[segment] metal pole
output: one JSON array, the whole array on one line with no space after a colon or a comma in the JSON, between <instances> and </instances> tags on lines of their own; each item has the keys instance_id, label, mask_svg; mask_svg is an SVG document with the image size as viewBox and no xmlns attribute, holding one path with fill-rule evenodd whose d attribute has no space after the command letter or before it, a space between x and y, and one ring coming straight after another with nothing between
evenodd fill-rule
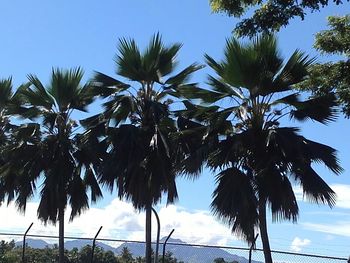
<instances>
[{"instance_id":1,"label":"metal pole","mask_svg":"<svg viewBox=\"0 0 350 263\"><path fill-rule=\"evenodd\" d=\"M25 263L25 255L26 239L27 234L31 228L33 224L33 221L27 229L23 237L23 241L22 254L22 263Z\"/></svg>"},{"instance_id":2,"label":"metal pole","mask_svg":"<svg viewBox=\"0 0 350 263\"><path fill-rule=\"evenodd\" d=\"M254 249L256 241L259 235L258 233L255 237L254 241L253 242L250 247L249 252L249 263L251 263L252 251Z\"/></svg>"},{"instance_id":3,"label":"metal pole","mask_svg":"<svg viewBox=\"0 0 350 263\"><path fill-rule=\"evenodd\" d=\"M94 253L96 243L96 239L100 232L103 226L101 226L95 236L93 240L92 250L91 255L91 263L93 263Z\"/></svg>"},{"instance_id":4,"label":"metal pole","mask_svg":"<svg viewBox=\"0 0 350 263\"><path fill-rule=\"evenodd\" d=\"M163 245L163 252L162 259L162 263L164 263L165 259L165 250L168 239L169 239L175 230L176 229L172 229L172 230L166 239Z\"/></svg>"},{"instance_id":5,"label":"metal pole","mask_svg":"<svg viewBox=\"0 0 350 263\"><path fill-rule=\"evenodd\" d=\"M155 209L152 206L152 211L153 211L156 217L157 223L157 237L156 248L155 252L154 263L158 263L158 257L159 247L160 231L160 220L158 215Z\"/></svg>"}]
</instances>

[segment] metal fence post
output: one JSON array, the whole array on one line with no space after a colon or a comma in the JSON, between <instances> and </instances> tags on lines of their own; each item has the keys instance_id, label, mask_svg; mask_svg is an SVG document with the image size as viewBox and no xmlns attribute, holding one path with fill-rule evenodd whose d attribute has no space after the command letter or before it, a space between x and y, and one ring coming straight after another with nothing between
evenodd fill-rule
<instances>
[{"instance_id":1,"label":"metal fence post","mask_svg":"<svg viewBox=\"0 0 350 263\"><path fill-rule=\"evenodd\" d=\"M255 237L253 242L250 247L249 252L249 263L251 263L252 251L255 247L255 244L257 239L259 235L258 233Z\"/></svg>"},{"instance_id":2,"label":"metal fence post","mask_svg":"<svg viewBox=\"0 0 350 263\"><path fill-rule=\"evenodd\" d=\"M160 220L158 215L155 209L153 207L151 208L155 215L156 217L158 230L157 228L157 237L156 248L155 252L154 263L158 263L158 257L159 247L160 231Z\"/></svg>"},{"instance_id":3,"label":"metal fence post","mask_svg":"<svg viewBox=\"0 0 350 263\"><path fill-rule=\"evenodd\" d=\"M33 224L33 221L27 229L23 237L23 241L22 254L22 263L25 263L25 253L26 241L26 237Z\"/></svg>"},{"instance_id":4,"label":"metal fence post","mask_svg":"<svg viewBox=\"0 0 350 263\"><path fill-rule=\"evenodd\" d=\"M103 226L101 226L95 236L93 240L92 250L91 255L91 263L93 263L94 256L94 252L96 244L96 239L100 232Z\"/></svg>"},{"instance_id":5,"label":"metal fence post","mask_svg":"<svg viewBox=\"0 0 350 263\"><path fill-rule=\"evenodd\" d=\"M162 263L164 263L165 259L165 250L168 239L169 239L175 230L176 229L172 229L172 230L166 239L163 245L163 250L162 259Z\"/></svg>"}]
</instances>

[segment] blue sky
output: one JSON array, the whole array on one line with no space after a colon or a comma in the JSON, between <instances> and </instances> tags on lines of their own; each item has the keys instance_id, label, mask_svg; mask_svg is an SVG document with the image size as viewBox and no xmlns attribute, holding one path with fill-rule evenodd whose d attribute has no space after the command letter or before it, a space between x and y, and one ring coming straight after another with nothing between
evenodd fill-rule
<instances>
[{"instance_id":1,"label":"blue sky","mask_svg":"<svg viewBox=\"0 0 350 263\"><path fill-rule=\"evenodd\" d=\"M84 67L86 80L91 76L94 70L114 75L114 58L118 37L133 37L143 48L154 33L160 32L165 43L182 42L183 46L178 57L180 69L194 62L204 63L203 54L207 53L217 59L221 59L226 37L230 37L232 29L238 20L218 14L211 14L207 0L175 0L81 1L48 1L40 0L24 1L0 1L0 30L3 36L0 42L0 78L12 76L15 86L25 82L27 73L35 73L44 83L48 80L52 67L68 68L79 66ZM339 194L338 206L331 210L327 207L308 204L302 201L302 195L299 194L301 212L298 224L280 223L269 226L272 249L290 250L331 255L346 256L350 254L348 247L350 240L350 168L348 160L350 144L346 138L350 131L350 121L340 117L338 121L326 127L316 123L307 123L302 125L303 134L309 138L329 145L339 150L339 156L345 172L338 178L322 167L317 167L325 179ZM247 246L243 243L230 237L229 229L221 225L208 213L214 182L213 176L205 170L199 180L191 181L183 179L178 180L179 200L175 206L164 208L161 204L158 208L163 223L162 234L166 235L172 228L176 228L174 236L188 242L196 242ZM103 221L106 226L100 234L109 237L142 239L143 216L136 214L128 204L114 200L114 196L106 194L106 198L93 207L95 208L67 228L68 233L89 235L95 232ZM332 5L321 11L309 14L304 21L295 20L278 34L281 51L286 57L298 48L313 56L319 55L312 47L315 33L326 28L326 17L330 15L341 15L349 12L349 3L338 7ZM36 200L34 199L26 216L17 215L12 208L0 207L0 214L6 213L7 220L0 220L0 230L20 231L35 218ZM199 83L204 83L206 75L212 72L206 67L192 78ZM325 61L333 58L319 56L319 61ZM45 232L42 226L32 231ZM56 233L53 227L47 227L48 231ZM79 226L79 222L84 222L84 229ZM106 215L112 220L106 221ZM115 206L117 211L113 212Z\"/></svg>"}]
</instances>

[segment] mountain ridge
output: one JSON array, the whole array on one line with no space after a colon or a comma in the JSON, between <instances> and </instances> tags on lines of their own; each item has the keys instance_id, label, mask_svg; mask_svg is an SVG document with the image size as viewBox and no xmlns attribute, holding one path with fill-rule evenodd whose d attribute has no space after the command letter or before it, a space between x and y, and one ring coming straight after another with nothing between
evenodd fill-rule
<instances>
[{"instance_id":1,"label":"mountain ridge","mask_svg":"<svg viewBox=\"0 0 350 263\"><path fill-rule=\"evenodd\" d=\"M249 262L247 258L231 253L224 249L213 246L204 246L188 244L180 239L174 239L170 238L166 246L166 250L172 253L175 258L186 263L212 263L217 258L223 258L225 261L230 262L247 263ZM103 248L105 250L111 251L117 255L121 253L123 248L126 247L132 253L133 257L144 256L145 247L144 243L126 242L123 243L117 247L111 246L97 240L96 246ZM65 249L70 250L74 248L80 249L87 245L92 245L92 240L71 240L65 242ZM27 239L26 244L31 247L41 249L47 247L53 247L53 244L47 243L46 241L39 239ZM162 254L163 247L166 237L164 237L160 240L159 253ZM22 246L22 241L16 242L16 246ZM253 260L252 263L261 263L263 262ZM155 251L155 245L153 242L152 246ZM248 252L246 254L248 257Z\"/></svg>"}]
</instances>

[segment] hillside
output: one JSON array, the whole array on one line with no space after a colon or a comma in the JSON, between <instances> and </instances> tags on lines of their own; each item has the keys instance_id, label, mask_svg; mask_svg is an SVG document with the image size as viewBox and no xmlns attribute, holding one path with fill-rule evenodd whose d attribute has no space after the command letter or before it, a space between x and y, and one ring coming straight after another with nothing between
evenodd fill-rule
<instances>
[{"instance_id":1,"label":"hillside","mask_svg":"<svg viewBox=\"0 0 350 263\"><path fill-rule=\"evenodd\" d=\"M222 258L229 262L236 261L240 263L248 263L248 259L234 254L232 254L223 249L212 247L191 246L184 242L179 239L169 239L166 246L166 250L172 253L177 259L186 263L212 263L215 258ZM106 244L102 242L96 242L96 245L106 250L112 251L116 254L120 254L123 248L123 247L127 247L134 257L140 256L144 256L145 247L143 243L126 242L117 247L113 247ZM88 240L72 240L65 242L65 248L69 250L75 248L79 249L87 245L92 245L92 241ZM52 245L42 240L38 239L27 239L28 246L35 248L44 248L47 246L52 247ZM163 244L166 238L162 238L160 241L159 253L161 256L163 249ZM17 242L16 245L21 246L23 242ZM263 263L258 261L252 261L252 263ZM155 250L155 245L153 245L153 249ZM247 258L248 256L248 252L246 252Z\"/></svg>"}]
</instances>

